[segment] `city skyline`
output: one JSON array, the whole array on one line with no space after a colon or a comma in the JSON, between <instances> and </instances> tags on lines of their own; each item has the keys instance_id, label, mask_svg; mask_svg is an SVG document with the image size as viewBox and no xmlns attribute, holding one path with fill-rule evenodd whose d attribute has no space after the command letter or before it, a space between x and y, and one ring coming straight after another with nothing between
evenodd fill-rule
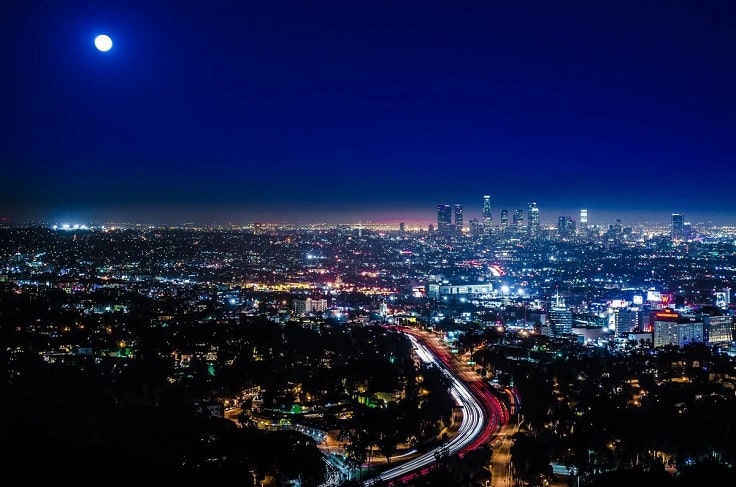
<instances>
[{"instance_id":1,"label":"city skyline","mask_svg":"<svg viewBox=\"0 0 736 487\"><path fill-rule=\"evenodd\" d=\"M576 223L604 228L618 222L626 226L636 227L645 226L671 226L673 215L681 215L682 222L691 225L718 226L736 226L736 220L718 218L706 212L647 212L607 210L591 210L587 208L543 208L534 200L520 207L500 206L487 206L487 194L480 203L470 204L442 202L428 207L415 210L399 211L391 215L376 215L369 212L350 209L339 211L332 209L315 210L310 214L295 216L286 212L262 212L254 218L244 214L204 211L190 211L182 214L170 213L164 216L141 213L124 213L116 217L92 211L80 212L57 212L54 216L18 220L8 217L2 217L1 223L13 225L109 225L122 224L175 226L184 224L215 225L283 224L292 225L354 225L358 224L395 225L405 224L414 229L426 229L431 226L437 229L439 225L437 212L440 206L450 207L450 224L455 225L455 208L461 207L464 231L470 231L471 223L497 230L501 227L503 218L502 212L506 213L506 223L511 226L514 213L521 213L523 228L527 227L529 204L536 204L539 226L548 228L557 226L559 218L568 218ZM585 222L581 213L585 211Z\"/></svg>"},{"instance_id":2,"label":"city skyline","mask_svg":"<svg viewBox=\"0 0 736 487\"><path fill-rule=\"evenodd\" d=\"M459 5L334 5L284 1L258 5L206 4L169 5L143 1L85 2L73 0L62 4L11 0L3 14L0 134L0 216L18 223L31 220L60 222L223 223L275 222L310 223L404 222L426 226L436 222L436 204L463 205L465 226L472 218L482 220L483 195L490 195L495 225L503 208L510 214L536 201L543 225L554 225L560 215L578 219L580 209L589 209L591 224L656 222L667 225L674 212L693 223L736 224L736 199L729 196L736 171L736 100L731 94L736 75L732 5L722 1L703 5L627 2L596 4L574 2L513 4L494 2ZM112 49L97 51L93 39L102 32L112 37Z\"/></svg>"}]
</instances>

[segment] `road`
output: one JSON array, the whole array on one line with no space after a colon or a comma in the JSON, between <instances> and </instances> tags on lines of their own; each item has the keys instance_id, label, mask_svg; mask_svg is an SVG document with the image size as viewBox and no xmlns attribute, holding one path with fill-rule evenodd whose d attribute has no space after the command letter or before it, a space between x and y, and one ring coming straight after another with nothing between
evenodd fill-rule
<instances>
[{"instance_id":1,"label":"road","mask_svg":"<svg viewBox=\"0 0 736 487\"><path fill-rule=\"evenodd\" d=\"M410 339L418 356L424 363L432 363L441 368L450 380L452 396L460 407L460 424L456 432L447 443L429 451L412 453L406 460L372 478L363 481L364 486L369 486L381 480L387 481L391 485L395 485L427 473L436 461L436 453L445 448L452 454L462 455L484 444L493 444L494 452L490 468L493 475L493 487L510 487L509 471L510 455L509 450L511 442L512 431L519 428L508 426L509 413L506 407L494 394L489 384L470 367L448 351L447 347L436 335L413 329L401 329ZM325 439L326 459L328 463L328 478L322 487L337 486L349 476L349 472L344 465L331 462L337 459L329 454L341 450L342 446L336 444L329 448L329 439ZM240 412L240 408L230 408L225 413L226 418L236 421Z\"/></svg>"},{"instance_id":2,"label":"road","mask_svg":"<svg viewBox=\"0 0 736 487\"><path fill-rule=\"evenodd\" d=\"M512 443L511 436L518 431L518 425L513 426L505 425L500 430L498 436L493 445L493 454L491 460L491 481L493 487L508 487L511 485L510 471L510 463L511 459L510 452L510 447Z\"/></svg>"},{"instance_id":3,"label":"road","mask_svg":"<svg viewBox=\"0 0 736 487\"><path fill-rule=\"evenodd\" d=\"M492 392L489 385L473 371L448 352L446 346L434 335L414 329L402 329L412 341L414 347L421 360L427 363L433 363L443 370L451 382L451 393L457 404L462 407L462 420L457 432L446 444L432 450L418 454L413 458L383 472L376 477L364 481L365 486L371 485L381 480L399 484L426 473L436 460L436 453L445 447L452 454L463 455L467 452L492 441L502 427L508 423L508 412L505 407Z\"/></svg>"}]
</instances>

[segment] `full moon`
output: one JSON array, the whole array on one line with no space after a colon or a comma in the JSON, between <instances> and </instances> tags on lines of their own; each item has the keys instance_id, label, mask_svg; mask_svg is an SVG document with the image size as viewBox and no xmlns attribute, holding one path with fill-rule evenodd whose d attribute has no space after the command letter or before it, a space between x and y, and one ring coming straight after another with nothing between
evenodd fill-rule
<instances>
[{"instance_id":1,"label":"full moon","mask_svg":"<svg viewBox=\"0 0 736 487\"><path fill-rule=\"evenodd\" d=\"M112 39L108 35L102 34L96 37L94 41L96 48L100 51L104 52L109 51L112 47Z\"/></svg>"}]
</instances>

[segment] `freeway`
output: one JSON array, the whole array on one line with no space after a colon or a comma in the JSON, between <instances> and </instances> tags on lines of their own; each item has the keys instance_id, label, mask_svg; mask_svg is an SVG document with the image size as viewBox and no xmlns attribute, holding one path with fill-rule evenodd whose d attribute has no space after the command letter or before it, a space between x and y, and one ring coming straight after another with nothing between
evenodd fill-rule
<instances>
[{"instance_id":1,"label":"freeway","mask_svg":"<svg viewBox=\"0 0 736 487\"><path fill-rule=\"evenodd\" d=\"M418 356L426 363L432 363L440 367L449 379L451 384L450 392L458 405L462 408L462 420L457 432L447 443L429 451L421 453L397 466L382 472L377 476L363 482L365 486L371 485L381 480L391 485L401 484L413 478L426 474L436 461L436 454L443 451L462 456L467 452L491 442L501 427L508 423L508 412L505 407L492 392L489 385L472 371L468 371L456 358L451 356L435 336L417 330L401 329L410 339Z\"/></svg>"}]
</instances>

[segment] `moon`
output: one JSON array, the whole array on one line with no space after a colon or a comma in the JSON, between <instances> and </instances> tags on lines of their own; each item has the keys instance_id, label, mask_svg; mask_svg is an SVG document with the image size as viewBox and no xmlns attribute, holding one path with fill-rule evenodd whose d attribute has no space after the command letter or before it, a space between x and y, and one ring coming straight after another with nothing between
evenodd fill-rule
<instances>
[{"instance_id":1,"label":"moon","mask_svg":"<svg viewBox=\"0 0 736 487\"><path fill-rule=\"evenodd\" d=\"M105 52L109 51L112 47L113 43L111 38L108 35L102 34L95 37L94 43L96 48L101 52Z\"/></svg>"}]
</instances>

